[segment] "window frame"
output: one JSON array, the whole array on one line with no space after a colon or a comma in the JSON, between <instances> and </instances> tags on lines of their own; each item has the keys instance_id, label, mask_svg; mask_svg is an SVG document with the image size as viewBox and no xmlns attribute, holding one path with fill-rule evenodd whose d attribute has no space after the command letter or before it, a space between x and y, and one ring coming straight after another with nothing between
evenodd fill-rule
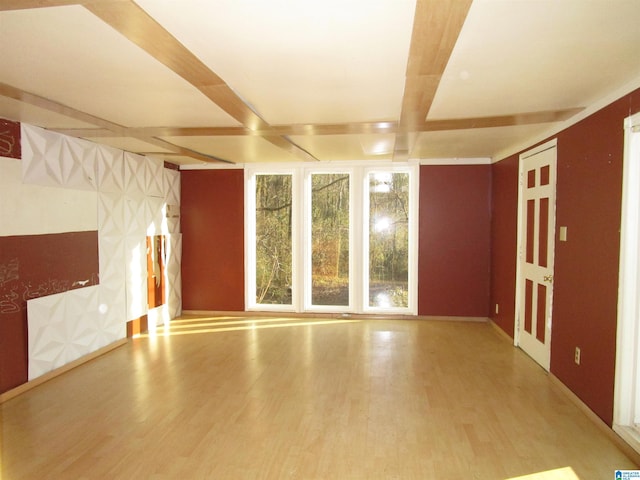
<instances>
[{"instance_id":1,"label":"window frame","mask_svg":"<svg viewBox=\"0 0 640 480\"><path fill-rule=\"evenodd\" d=\"M390 315L416 315L418 302L418 254L419 162L364 161L352 162L339 162L297 163L245 165L245 310L250 311L262 311L308 313L375 314ZM369 241L368 235L369 208L369 174L375 172L405 172L409 174L409 214L408 279L409 301L407 307L369 307L368 297ZM349 193L350 204L349 223L349 306L311 305L311 174L346 173L350 174ZM292 305L260 304L255 303L256 220L255 175L274 175L292 174ZM363 245L358 252L357 245Z\"/></svg>"},{"instance_id":2,"label":"window frame","mask_svg":"<svg viewBox=\"0 0 640 480\"><path fill-rule=\"evenodd\" d=\"M640 256L637 249L640 244L640 181L640 165L636 162L640 154L640 112L625 119L624 128L625 133L624 148L622 206L620 245L619 286L617 335L613 430L640 453L640 367L638 363L640 356L640 296L638 292L640 287Z\"/></svg>"}]
</instances>

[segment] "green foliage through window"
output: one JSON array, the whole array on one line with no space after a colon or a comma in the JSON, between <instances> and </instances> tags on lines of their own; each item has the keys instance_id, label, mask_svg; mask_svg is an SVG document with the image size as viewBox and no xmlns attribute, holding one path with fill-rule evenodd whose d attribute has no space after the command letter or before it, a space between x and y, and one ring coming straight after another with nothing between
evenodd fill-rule
<instances>
[{"instance_id":1,"label":"green foliage through window","mask_svg":"<svg viewBox=\"0 0 640 480\"><path fill-rule=\"evenodd\" d=\"M273 304L292 305L291 289L292 279L292 180L291 175L256 175L256 304Z\"/></svg>"},{"instance_id":2,"label":"green foliage through window","mask_svg":"<svg viewBox=\"0 0 640 480\"><path fill-rule=\"evenodd\" d=\"M312 220L312 288L311 292L313 305L349 306L349 174L314 174L311 176L312 188L311 214Z\"/></svg>"},{"instance_id":3,"label":"green foliage through window","mask_svg":"<svg viewBox=\"0 0 640 480\"><path fill-rule=\"evenodd\" d=\"M409 173L378 172L369 175L369 306L383 308L408 307L408 274L409 240Z\"/></svg>"}]
</instances>

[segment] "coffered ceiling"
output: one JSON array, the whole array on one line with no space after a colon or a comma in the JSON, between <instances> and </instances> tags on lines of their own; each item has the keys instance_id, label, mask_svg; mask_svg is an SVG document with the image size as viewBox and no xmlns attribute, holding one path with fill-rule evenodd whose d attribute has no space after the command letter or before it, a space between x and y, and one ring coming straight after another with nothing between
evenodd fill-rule
<instances>
[{"instance_id":1,"label":"coffered ceiling","mask_svg":"<svg viewBox=\"0 0 640 480\"><path fill-rule=\"evenodd\" d=\"M0 0L0 117L20 121L139 153L150 154L178 164L308 161L500 158L548 135L640 85L640 0L31 0Z\"/></svg>"}]
</instances>

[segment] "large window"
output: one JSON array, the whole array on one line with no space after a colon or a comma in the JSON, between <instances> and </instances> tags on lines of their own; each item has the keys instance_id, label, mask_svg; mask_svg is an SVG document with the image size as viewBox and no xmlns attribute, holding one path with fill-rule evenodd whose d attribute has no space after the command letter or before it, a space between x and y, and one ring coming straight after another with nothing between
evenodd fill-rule
<instances>
[{"instance_id":1,"label":"large window","mask_svg":"<svg viewBox=\"0 0 640 480\"><path fill-rule=\"evenodd\" d=\"M382 171L369 173L368 180L369 219L368 223L369 247L368 263L369 267L368 282L368 306L386 309L396 307L405 308L409 306L409 185L409 173Z\"/></svg>"},{"instance_id":2,"label":"large window","mask_svg":"<svg viewBox=\"0 0 640 480\"><path fill-rule=\"evenodd\" d=\"M349 306L350 238L350 176L347 172L342 174L326 173L311 174L311 200L310 204L311 232L310 238L311 246L311 305Z\"/></svg>"},{"instance_id":3,"label":"large window","mask_svg":"<svg viewBox=\"0 0 640 480\"><path fill-rule=\"evenodd\" d=\"M255 176L255 304L265 304L292 305L292 175L280 174L272 175L264 174Z\"/></svg>"},{"instance_id":4,"label":"large window","mask_svg":"<svg viewBox=\"0 0 640 480\"><path fill-rule=\"evenodd\" d=\"M380 312L416 314L417 305L417 251L417 166L389 164L372 168L346 164L342 166L315 164L313 168L306 165L281 169L246 170L247 186L247 308L291 311Z\"/></svg>"}]
</instances>

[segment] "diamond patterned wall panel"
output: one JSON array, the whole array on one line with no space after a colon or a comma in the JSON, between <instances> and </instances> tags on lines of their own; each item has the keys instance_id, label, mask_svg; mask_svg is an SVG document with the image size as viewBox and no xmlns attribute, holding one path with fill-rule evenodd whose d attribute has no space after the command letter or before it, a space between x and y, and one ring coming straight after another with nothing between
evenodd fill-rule
<instances>
[{"instance_id":1,"label":"diamond patterned wall panel","mask_svg":"<svg viewBox=\"0 0 640 480\"><path fill-rule=\"evenodd\" d=\"M126 295L125 284L124 279L119 288L115 289L100 285L98 300L99 327L106 345L113 342L126 337L126 316L127 312L126 305Z\"/></svg>"},{"instance_id":2,"label":"diamond patterned wall panel","mask_svg":"<svg viewBox=\"0 0 640 480\"><path fill-rule=\"evenodd\" d=\"M164 169L165 197L166 203L170 205L180 205L180 186L181 188L180 179L180 172L175 170Z\"/></svg>"},{"instance_id":3,"label":"diamond patterned wall panel","mask_svg":"<svg viewBox=\"0 0 640 480\"><path fill-rule=\"evenodd\" d=\"M169 323L170 319L169 314L169 307L165 304L158 307L149 310L147 314L148 316L148 325L149 331L155 331L158 326L164 325Z\"/></svg>"},{"instance_id":4,"label":"diamond patterned wall panel","mask_svg":"<svg viewBox=\"0 0 640 480\"><path fill-rule=\"evenodd\" d=\"M125 193L130 197L142 198L146 195L147 171L147 162L146 157L126 152L124 154L124 179Z\"/></svg>"},{"instance_id":5,"label":"diamond patterned wall panel","mask_svg":"<svg viewBox=\"0 0 640 480\"><path fill-rule=\"evenodd\" d=\"M98 305L100 328L105 338L114 341L119 339L126 335L126 318L127 314L126 303L126 284L127 268L124 236L110 236L99 235L100 255L100 287Z\"/></svg>"},{"instance_id":6,"label":"diamond patterned wall panel","mask_svg":"<svg viewBox=\"0 0 640 480\"><path fill-rule=\"evenodd\" d=\"M164 198L164 178L163 174L164 168L164 161L151 157L146 157L146 187L145 192L147 196Z\"/></svg>"},{"instance_id":7,"label":"diamond patterned wall panel","mask_svg":"<svg viewBox=\"0 0 640 480\"><path fill-rule=\"evenodd\" d=\"M49 186L54 186L85 190L96 190L97 180L96 154L97 145L91 142L66 136L23 124L22 129L23 156L22 160L23 176L23 182Z\"/></svg>"},{"instance_id":8,"label":"diamond patterned wall panel","mask_svg":"<svg viewBox=\"0 0 640 480\"><path fill-rule=\"evenodd\" d=\"M124 288L127 271L125 244L124 238L120 236L108 237L110 236L99 235L99 253L100 285L115 292L122 290L122 297L124 300Z\"/></svg>"},{"instance_id":9,"label":"diamond patterned wall panel","mask_svg":"<svg viewBox=\"0 0 640 480\"><path fill-rule=\"evenodd\" d=\"M111 237L118 236L123 237L127 231L127 225L125 221L125 198L122 194L116 193L104 193L100 192L98 196L98 228L100 236L107 236Z\"/></svg>"},{"instance_id":10,"label":"diamond patterned wall panel","mask_svg":"<svg viewBox=\"0 0 640 480\"><path fill-rule=\"evenodd\" d=\"M167 254L168 258L166 271L167 276L168 302L169 314L170 318L174 318L182 314L182 297L181 274L182 242L182 234L172 234L167 237L167 242L168 250Z\"/></svg>"},{"instance_id":11,"label":"diamond patterned wall panel","mask_svg":"<svg viewBox=\"0 0 640 480\"><path fill-rule=\"evenodd\" d=\"M28 340L28 352L29 357L28 374L29 381L64 364L67 336L67 326L65 320L65 308L64 293L32 299L27 302Z\"/></svg>"},{"instance_id":12,"label":"diamond patterned wall panel","mask_svg":"<svg viewBox=\"0 0 640 480\"><path fill-rule=\"evenodd\" d=\"M178 171L168 169L164 169L165 193L165 199L166 205L165 209L166 223L166 233L172 234L180 232L180 212L179 208L180 204L180 186L180 172Z\"/></svg>"},{"instance_id":13,"label":"diamond patterned wall panel","mask_svg":"<svg viewBox=\"0 0 640 480\"><path fill-rule=\"evenodd\" d=\"M123 193L125 188L124 165L124 152L115 148L99 145L96 152L98 175L98 188L100 192L119 193Z\"/></svg>"},{"instance_id":14,"label":"diamond patterned wall panel","mask_svg":"<svg viewBox=\"0 0 640 480\"><path fill-rule=\"evenodd\" d=\"M148 313L154 325L181 314L181 237L179 233L179 217L166 219L166 203L180 205L180 172L166 169L160 161L65 136L23 124L23 178L27 183L76 189L98 190L98 226L100 277L100 285L35 299L28 301L29 361L29 379L37 377L126 336L126 322L147 314L146 234L167 234L167 304Z\"/></svg>"},{"instance_id":15,"label":"diamond patterned wall panel","mask_svg":"<svg viewBox=\"0 0 640 480\"><path fill-rule=\"evenodd\" d=\"M146 238L143 234L142 236L130 236L125 239L125 254L127 269L126 280L125 284L126 288L127 321L136 319L147 313L147 298L148 294L147 285L147 268L146 245Z\"/></svg>"},{"instance_id":16,"label":"diamond patterned wall panel","mask_svg":"<svg viewBox=\"0 0 640 480\"><path fill-rule=\"evenodd\" d=\"M164 201L162 198L152 197L147 197L145 203L145 217L147 224L146 235L149 236L164 234L168 233L166 219L164 212Z\"/></svg>"},{"instance_id":17,"label":"diamond patterned wall panel","mask_svg":"<svg viewBox=\"0 0 640 480\"><path fill-rule=\"evenodd\" d=\"M67 292L65 313L66 319L70 326L70 339L69 343L71 347L67 351L66 364L105 345L100 329L98 318L98 306L99 286L94 287L75 290Z\"/></svg>"},{"instance_id":18,"label":"diamond patterned wall panel","mask_svg":"<svg viewBox=\"0 0 640 480\"><path fill-rule=\"evenodd\" d=\"M29 368L29 380L62 366L101 347L102 337L97 319L99 286L93 286L27 301Z\"/></svg>"},{"instance_id":19,"label":"diamond patterned wall panel","mask_svg":"<svg viewBox=\"0 0 640 480\"><path fill-rule=\"evenodd\" d=\"M147 228L151 220L148 214L147 202L145 197L137 197L128 195L124 197L124 232L126 236L146 236Z\"/></svg>"}]
</instances>

